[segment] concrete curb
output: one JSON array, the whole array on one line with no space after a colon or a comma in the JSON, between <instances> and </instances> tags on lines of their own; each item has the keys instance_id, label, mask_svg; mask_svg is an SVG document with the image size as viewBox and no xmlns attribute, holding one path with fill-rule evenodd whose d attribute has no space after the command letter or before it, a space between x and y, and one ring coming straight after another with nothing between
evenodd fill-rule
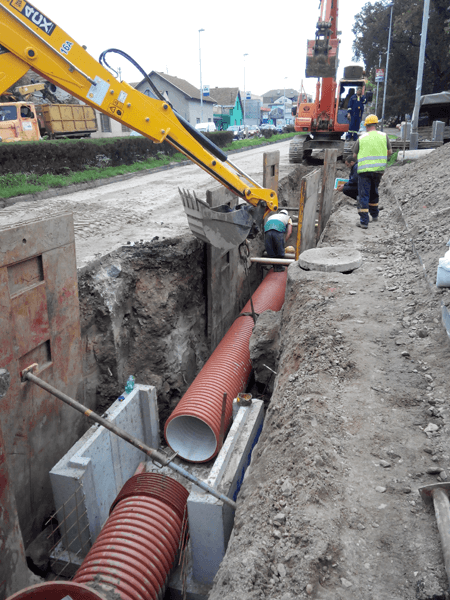
<instances>
[{"instance_id":1,"label":"concrete curb","mask_svg":"<svg viewBox=\"0 0 450 600\"><path fill-rule=\"evenodd\" d=\"M43 199L53 198L57 196L68 195L77 192L95 188L114 183L119 183L135 177L143 176L169 170L178 167L194 164L191 160L187 160L175 163L124 175L119 175L112 177L79 184L75 184L61 188L55 188L36 193L4 199L0 199L0 209L9 207L19 202L31 202ZM242 152L283 142L291 138L284 140L280 140L240 149L229 151L229 155L242 153Z\"/></svg>"}]
</instances>

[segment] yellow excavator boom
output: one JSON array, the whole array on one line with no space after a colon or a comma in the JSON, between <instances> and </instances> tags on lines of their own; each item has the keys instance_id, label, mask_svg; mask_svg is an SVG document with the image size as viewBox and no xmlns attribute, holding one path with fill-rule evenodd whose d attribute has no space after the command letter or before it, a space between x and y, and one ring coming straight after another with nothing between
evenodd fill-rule
<instances>
[{"instance_id":1,"label":"yellow excavator boom","mask_svg":"<svg viewBox=\"0 0 450 600\"><path fill-rule=\"evenodd\" d=\"M247 221L261 225L263 215L278 208L277 194L272 190L263 188L232 164L224 153L173 110L167 101L146 96L125 82L120 82L103 66L54 22L26 0L0 0L0 94L10 87L30 68L43 77L80 100L157 143L168 142L226 187L249 204L247 212L238 209L237 213L248 212ZM224 215L220 212L215 235L205 237L223 249L231 243L224 238L221 243L221 232L230 227L223 229ZM229 226L233 224L236 215L232 211L227 218ZM214 215L208 214L208 232L215 220ZM197 208L203 214L209 210L203 204ZM238 219L241 230L242 213ZM234 237L232 245L236 244Z\"/></svg>"}]
</instances>

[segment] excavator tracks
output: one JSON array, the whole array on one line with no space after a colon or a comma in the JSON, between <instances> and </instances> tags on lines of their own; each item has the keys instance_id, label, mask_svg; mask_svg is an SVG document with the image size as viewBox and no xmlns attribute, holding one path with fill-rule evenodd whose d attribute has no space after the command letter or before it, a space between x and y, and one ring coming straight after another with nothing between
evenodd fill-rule
<instances>
[{"instance_id":1,"label":"excavator tracks","mask_svg":"<svg viewBox=\"0 0 450 600\"><path fill-rule=\"evenodd\" d=\"M289 163L294 164L298 163L302 163L303 157L303 148L304 136L296 136L290 141L289 154Z\"/></svg>"}]
</instances>

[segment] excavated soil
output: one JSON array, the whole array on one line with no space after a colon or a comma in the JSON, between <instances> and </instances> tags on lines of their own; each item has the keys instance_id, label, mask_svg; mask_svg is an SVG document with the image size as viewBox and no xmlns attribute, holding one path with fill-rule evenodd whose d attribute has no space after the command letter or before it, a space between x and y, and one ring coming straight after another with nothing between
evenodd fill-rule
<instances>
[{"instance_id":1,"label":"excavated soil","mask_svg":"<svg viewBox=\"0 0 450 600\"><path fill-rule=\"evenodd\" d=\"M450 146L445 146L417 162L389 169L382 181L380 219L366 231L356 228L356 208L340 194L321 246L355 246L363 255L363 266L348 275L305 271L295 263L289 267L286 299L282 314L278 371L262 434L239 496L234 530L209 600L259 599L292 600L299 598L374 600L445 599L448 585L433 508L425 505L418 491L419 487L450 479L448 365L450 354L447 334L441 322L441 303L446 304L450 292L434 287L438 257L443 256L449 236Z\"/></svg>"}]
</instances>

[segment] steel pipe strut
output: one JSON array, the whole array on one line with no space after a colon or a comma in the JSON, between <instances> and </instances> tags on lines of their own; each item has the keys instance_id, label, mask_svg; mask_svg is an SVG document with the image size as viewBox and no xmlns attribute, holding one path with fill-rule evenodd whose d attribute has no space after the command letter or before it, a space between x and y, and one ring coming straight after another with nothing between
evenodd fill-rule
<instances>
[{"instance_id":1,"label":"steel pipe strut","mask_svg":"<svg viewBox=\"0 0 450 600\"><path fill-rule=\"evenodd\" d=\"M26 369L22 373L23 380L27 380L37 385L64 402L93 421L101 425L116 435L140 450L154 461L168 467L181 475L202 489L223 502L236 509L236 503L225 495L220 493L210 486L170 460L167 456L142 442L141 441L97 414L72 398L58 390Z\"/></svg>"},{"instance_id":2,"label":"steel pipe strut","mask_svg":"<svg viewBox=\"0 0 450 600\"><path fill-rule=\"evenodd\" d=\"M287 257L280 259L280 258L258 257L251 257L250 260L253 263L272 265L290 265L290 264L295 262L295 259L285 258Z\"/></svg>"}]
</instances>

